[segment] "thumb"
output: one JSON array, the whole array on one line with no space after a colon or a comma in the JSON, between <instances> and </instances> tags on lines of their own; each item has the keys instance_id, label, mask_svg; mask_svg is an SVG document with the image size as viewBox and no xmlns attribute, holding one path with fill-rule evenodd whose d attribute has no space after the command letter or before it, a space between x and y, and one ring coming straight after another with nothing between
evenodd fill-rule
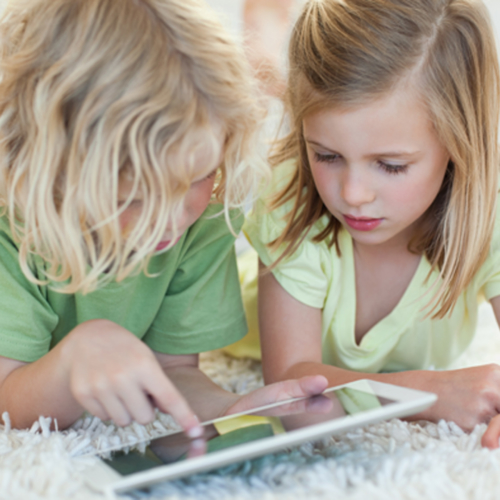
<instances>
[{"instance_id":1,"label":"thumb","mask_svg":"<svg viewBox=\"0 0 500 500\"><path fill-rule=\"evenodd\" d=\"M289 380L275 383L256 390L242 397L224 413L227 415L242 412L246 412L255 408L295 398L306 397L322 393L327 387L329 382L324 376L318 375L313 376L306 376L299 379Z\"/></svg>"}]
</instances>

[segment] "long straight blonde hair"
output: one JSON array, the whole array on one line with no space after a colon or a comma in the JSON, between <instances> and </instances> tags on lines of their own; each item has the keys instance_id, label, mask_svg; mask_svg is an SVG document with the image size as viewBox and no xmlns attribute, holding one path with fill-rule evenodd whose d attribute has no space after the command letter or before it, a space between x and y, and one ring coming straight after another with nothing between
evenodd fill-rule
<instances>
[{"instance_id":1,"label":"long straight blonde hair","mask_svg":"<svg viewBox=\"0 0 500 500\"><path fill-rule=\"evenodd\" d=\"M341 224L325 207L314 185L308 161L302 127L303 117L320 109L361 105L386 95L405 78L411 77L428 109L437 134L452 158L440 192L426 214L418 232L410 243L410 251L425 254L434 269L439 269L441 279L430 303L433 317L443 317L449 312L487 257L494 225L498 183L499 70L494 38L486 7L478 0L309 0L294 28L289 53L290 72L286 100L291 119L291 132L279 143L272 160L274 164L293 158L298 158L296 171L291 181L275 200L274 207L294 200L284 232L270 245L274 248L286 246L280 260L293 253L314 223L325 214L329 221L326 228L313 239L318 242L326 239L339 250L337 239Z\"/></svg>"},{"instance_id":2,"label":"long straight blonde hair","mask_svg":"<svg viewBox=\"0 0 500 500\"><path fill-rule=\"evenodd\" d=\"M20 263L24 273L35 283L49 282L63 293L88 292L110 280L120 281L132 273L147 269L148 261L168 224L173 226L193 178L213 170L224 153L214 196L224 204L228 224L230 208L241 206L250 191L254 190L267 167L252 156L261 111L256 99L256 87L243 53L200 0L17 0L8 5L0 26L0 203L5 207L15 242L19 243ZM144 199L143 210L137 223L126 239L121 233L119 217L139 192ZM125 173L134 186L124 205L118 203L119 179ZM32 259L42 259L46 274L35 277L32 271ZM199 147L208 152L203 167L194 164ZM225 142L221 151L221 128Z\"/></svg>"}]
</instances>

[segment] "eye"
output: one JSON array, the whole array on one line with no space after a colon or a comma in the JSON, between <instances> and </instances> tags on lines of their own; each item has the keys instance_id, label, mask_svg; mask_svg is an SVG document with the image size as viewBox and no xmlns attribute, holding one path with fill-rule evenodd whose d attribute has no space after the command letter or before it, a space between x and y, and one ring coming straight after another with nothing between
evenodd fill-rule
<instances>
[{"instance_id":1,"label":"eye","mask_svg":"<svg viewBox=\"0 0 500 500\"><path fill-rule=\"evenodd\" d=\"M331 163L333 163L339 159L340 159L340 155L336 154L324 154L316 152L314 152L314 158L316 162Z\"/></svg>"},{"instance_id":2,"label":"eye","mask_svg":"<svg viewBox=\"0 0 500 500\"><path fill-rule=\"evenodd\" d=\"M385 162L379 161L378 163L381 168L386 172L390 174L394 174L405 173L408 169L408 164L393 164Z\"/></svg>"},{"instance_id":3,"label":"eye","mask_svg":"<svg viewBox=\"0 0 500 500\"><path fill-rule=\"evenodd\" d=\"M127 209L132 208L137 208L141 206L143 202L143 200L141 199L134 199L130 201L131 202L127 205ZM118 206L120 207L124 205L125 205L126 201L127 200L118 200Z\"/></svg>"},{"instance_id":4,"label":"eye","mask_svg":"<svg viewBox=\"0 0 500 500\"><path fill-rule=\"evenodd\" d=\"M216 168L206 176L200 179L193 182L193 184L200 184L208 180L212 179L216 176L217 172L218 169Z\"/></svg>"},{"instance_id":5,"label":"eye","mask_svg":"<svg viewBox=\"0 0 500 500\"><path fill-rule=\"evenodd\" d=\"M211 173L207 175L204 179L205 180L211 179L215 177L217 172L217 169L214 169Z\"/></svg>"}]
</instances>

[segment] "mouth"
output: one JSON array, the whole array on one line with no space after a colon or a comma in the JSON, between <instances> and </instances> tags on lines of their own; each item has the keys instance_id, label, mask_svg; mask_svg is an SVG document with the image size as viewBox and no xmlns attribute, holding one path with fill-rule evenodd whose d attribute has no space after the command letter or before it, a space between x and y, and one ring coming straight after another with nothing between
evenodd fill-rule
<instances>
[{"instance_id":1,"label":"mouth","mask_svg":"<svg viewBox=\"0 0 500 500\"><path fill-rule=\"evenodd\" d=\"M156 246L155 251L155 252L159 252L165 250L170 244L172 247L174 246L178 243L181 238L180 235L175 241L173 245L171 245L171 244L172 240L166 240L162 241Z\"/></svg>"},{"instance_id":2,"label":"mouth","mask_svg":"<svg viewBox=\"0 0 500 500\"><path fill-rule=\"evenodd\" d=\"M163 241L158 244L155 249L156 251L160 251L168 247L168 245L172 242L169 240L167 241Z\"/></svg>"},{"instance_id":3,"label":"mouth","mask_svg":"<svg viewBox=\"0 0 500 500\"><path fill-rule=\"evenodd\" d=\"M378 227L382 223L383 219L381 218L358 217L354 217L350 215L344 215L343 216L346 223L350 227L356 230L361 231L370 231Z\"/></svg>"}]
</instances>

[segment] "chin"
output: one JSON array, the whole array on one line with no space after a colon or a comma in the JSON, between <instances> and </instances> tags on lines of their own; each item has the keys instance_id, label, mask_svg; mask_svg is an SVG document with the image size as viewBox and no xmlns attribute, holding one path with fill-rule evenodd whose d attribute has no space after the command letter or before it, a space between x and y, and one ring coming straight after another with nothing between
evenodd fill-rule
<instances>
[{"instance_id":1,"label":"chin","mask_svg":"<svg viewBox=\"0 0 500 500\"><path fill-rule=\"evenodd\" d=\"M389 235L385 232L374 230L365 232L352 230L352 228L345 228L352 237L353 241L359 244L370 246L374 246L383 244L388 242L393 239L395 235Z\"/></svg>"}]
</instances>

